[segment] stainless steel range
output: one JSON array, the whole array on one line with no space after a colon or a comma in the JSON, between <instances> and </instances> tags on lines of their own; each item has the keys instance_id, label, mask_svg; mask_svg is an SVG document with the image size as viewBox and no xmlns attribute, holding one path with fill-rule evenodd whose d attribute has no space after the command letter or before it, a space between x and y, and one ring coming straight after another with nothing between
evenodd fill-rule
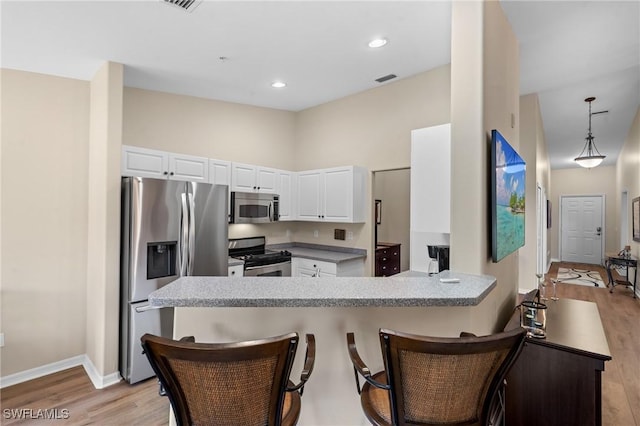
<instances>
[{"instance_id":1,"label":"stainless steel range","mask_svg":"<svg viewBox=\"0 0 640 426\"><path fill-rule=\"evenodd\" d=\"M286 250L278 251L266 250L266 240L264 236L259 237L255 237L235 239L229 239L229 256L244 261L244 276L274 276L291 277L291 253Z\"/></svg>"}]
</instances>

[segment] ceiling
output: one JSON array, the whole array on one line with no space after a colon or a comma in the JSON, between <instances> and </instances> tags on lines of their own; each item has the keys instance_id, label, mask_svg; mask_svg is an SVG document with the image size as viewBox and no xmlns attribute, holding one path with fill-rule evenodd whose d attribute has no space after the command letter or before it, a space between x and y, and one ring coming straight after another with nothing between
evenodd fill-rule
<instances>
[{"instance_id":1,"label":"ceiling","mask_svg":"<svg viewBox=\"0 0 640 426\"><path fill-rule=\"evenodd\" d=\"M399 76L383 85L450 62L451 2L428 1L204 1L189 12L158 0L130 1L2 1L1 6L1 67L90 80L105 59L125 64L125 86L129 86L294 111L298 111L381 85L374 80L392 73ZM587 96L595 96L593 111L609 110L607 114L593 115L592 128L598 150L607 157L604 164L614 164L640 103L640 1L502 1L502 6L520 43L521 94L538 93L552 168L576 167L573 161L583 147L588 124ZM366 44L374 37L387 37L389 44L376 50ZM286 88L274 89L270 84L278 79L287 82Z\"/></svg>"}]
</instances>

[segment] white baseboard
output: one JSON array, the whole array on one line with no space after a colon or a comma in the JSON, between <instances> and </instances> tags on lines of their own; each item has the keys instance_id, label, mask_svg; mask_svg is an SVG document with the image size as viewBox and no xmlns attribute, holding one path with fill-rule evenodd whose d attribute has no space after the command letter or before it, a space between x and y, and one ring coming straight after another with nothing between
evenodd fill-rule
<instances>
[{"instance_id":1,"label":"white baseboard","mask_svg":"<svg viewBox=\"0 0 640 426\"><path fill-rule=\"evenodd\" d=\"M117 372L104 376L100 375L96 368L87 355L84 355L85 359L82 365L93 384L96 389L101 389L112 385L118 383L121 379L121 375Z\"/></svg>"},{"instance_id":2,"label":"white baseboard","mask_svg":"<svg viewBox=\"0 0 640 426\"><path fill-rule=\"evenodd\" d=\"M20 372L5 376L0 378L0 389L55 373L77 366L83 366L89 378L96 389L101 389L119 382L121 378L118 372L105 376L101 376L87 355L83 354L63 360Z\"/></svg>"}]
</instances>

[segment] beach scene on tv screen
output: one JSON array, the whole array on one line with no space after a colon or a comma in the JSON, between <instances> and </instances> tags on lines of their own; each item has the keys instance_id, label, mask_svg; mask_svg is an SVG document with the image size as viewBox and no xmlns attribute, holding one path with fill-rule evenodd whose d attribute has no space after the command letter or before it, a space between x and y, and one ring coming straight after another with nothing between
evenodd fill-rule
<instances>
[{"instance_id":1,"label":"beach scene on tv screen","mask_svg":"<svg viewBox=\"0 0 640 426\"><path fill-rule=\"evenodd\" d=\"M496 142L496 202L497 260L501 259L524 245L525 197L525 163L509 144L499 138Z\"/></svg>"}]
</instances>

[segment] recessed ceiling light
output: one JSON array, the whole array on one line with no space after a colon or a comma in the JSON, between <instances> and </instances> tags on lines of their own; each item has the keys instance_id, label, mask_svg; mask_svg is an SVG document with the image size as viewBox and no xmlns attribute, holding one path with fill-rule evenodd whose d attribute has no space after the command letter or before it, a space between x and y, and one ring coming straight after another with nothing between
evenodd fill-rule
<instances>
[{"instance_id":1,"label":"recessed ceiling light","mask_svg":"<svg viewBox=\"0 0 640 426\"><path fill-rule=\"evenodd\" d=\"M271 85L272 87L277 88L282 88L286 87L286 83L285 83L281 81L274 81Z\"/></svg>"},{"instance_id":2,"label":"recessed ceiling light","mask_svg":"<svg viewBox=\"0 0 640 426\"><path fill-rule=\"evenodd\" d=\"M377 38L379 39L375 39L369 42L368 46L372 48L378 48L383 46L387 44L387 40L383 38Z\"/></svg>"}]
</instances>

